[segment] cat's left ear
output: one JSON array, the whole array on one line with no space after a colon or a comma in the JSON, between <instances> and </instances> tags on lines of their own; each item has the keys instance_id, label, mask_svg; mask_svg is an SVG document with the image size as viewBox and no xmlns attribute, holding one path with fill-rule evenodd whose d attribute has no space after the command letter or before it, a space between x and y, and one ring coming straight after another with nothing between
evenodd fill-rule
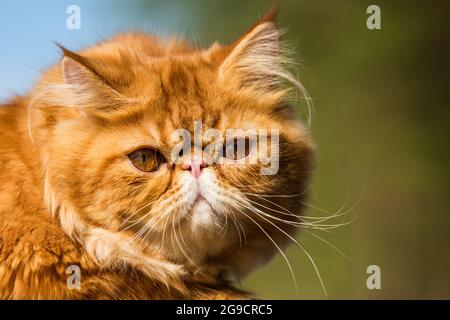
<instances>
[{"instance_id":1,"label":"cat's left ear","mask_svg":"<svg viewBox=\"0 0 450 320\"><path fill-rule=\"evenodd\" d=\"M242 88L249 89L262 93L268 93L276 91L281 80L290 74L283 69L283 59L281 47L281 31L277 25L277 8L273 8L263 17L248 31L237 40L229 46L222 49L222 54L224 57L219 68L219 78L238 90Z\"/></svg>"},{"instance_id":2,"label":"cat's left ear","mask_svg":"<svg viewBox=\"0 0 450 320\"><path fill-rule=\"evenodd\" d=\"M65 104L69 103L71 107L78 107L82 109L89 110L101 111L105 112L116 108L121 105L122 96L109 84L107 80L99 74L92 62L82 56L67 49L59 45L63 53L63 57L61 63L61 72L64 84L60 89L58 93L65 102Z\"/></svg>"}]
</instances>

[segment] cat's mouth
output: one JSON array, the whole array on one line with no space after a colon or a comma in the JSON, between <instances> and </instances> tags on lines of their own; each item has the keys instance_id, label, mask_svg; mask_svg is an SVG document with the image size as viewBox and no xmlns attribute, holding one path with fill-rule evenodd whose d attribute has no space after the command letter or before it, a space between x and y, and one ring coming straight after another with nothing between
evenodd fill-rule
<instances>
[{"instance_id":1,"label":"cat's mouth","mask_svg":"<svg viewBox=\"0 0 450 320\"><path fill-rule=\"evenodd\" d=\"M200 226L207 227L214 225L214 216L215 216L213 208L209 202L201 192L198 192L195 199L192 203L189 215L190 217L189 221L192 223L192 227L195 229Z\"/></svg>"},{"instance_id":2,"label":"cat's mouth","mask_svg":"<svg viewBox=\"0 0 450 320\"><path fill-rule=\"evenodd\" d=\"M191 208L191 212L194 214L199 212L197 211L203 211L203 214L209 214L213 213L212 207L211 206L208 200L199 192L195 199L192 203Z\"/></svg>"},{"instance_id":3,"label":"cat's mouth","mask_svg":"<svg viewBox=\"0 0 450 320\"><path fill-rule=\"evenodd\" d=\"M199 203L202 202L207 202L206 198L199 192L195 199L193 203L194 206Z\"/></svg>"}]
</instances>

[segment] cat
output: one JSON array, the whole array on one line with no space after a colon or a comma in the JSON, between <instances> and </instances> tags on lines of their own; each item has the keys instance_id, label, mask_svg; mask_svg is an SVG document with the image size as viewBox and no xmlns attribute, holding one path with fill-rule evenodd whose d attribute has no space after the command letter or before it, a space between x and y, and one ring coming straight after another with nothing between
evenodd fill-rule
<instances>
[{"instance_id":1,"label":"cat","mask_svg":"<svg viewBox=\"0 0 450 320\"><path fill-rule=\"evenodd\" d=\"M12 99L0 107L0 299L254 299L256 295L239 289L236 282L287 246L296 232L313 166L314 146L307 129L288 101L286 79L297 88L302 87L285 68L276 11L272 10L232 44L223 46L216 43L205 49L192 47L186 41L175 38L162 39L144 33L124 33L79 52L73 52L61 46L62 61L44 72L30 92ZM208 161L201 142L171 158L174 142L171 137L180 128L191 134L199 120L204 130L211 129L224 133L227 129L250 128L280 132L276 160L279 165L274 175L260 173L268 164L259 162L230 165ZM259 145L245 140L244 158L249 157ZM237 160L237 154L231 152L230 159ZM75 279L70 271L79 270ZM241 137L232 137L232 141L242 141Z\"/></svg>"}]
</instances>

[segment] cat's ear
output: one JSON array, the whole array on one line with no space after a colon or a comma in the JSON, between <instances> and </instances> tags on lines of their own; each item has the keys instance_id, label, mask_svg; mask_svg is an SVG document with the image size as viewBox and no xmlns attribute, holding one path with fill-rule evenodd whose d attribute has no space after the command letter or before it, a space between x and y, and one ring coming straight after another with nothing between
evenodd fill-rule
<instances>
[{"instance_id":1,"label":"cat's ear","mask_svg":"<svg viewBox=\"0 0 450 320\"><path fill-rule=\"evenodd\" d=\"M281 31L277 25L277 8L273 8L263 17L248 31L237 40L229 46L224 48L222 53L224 57L219 68L219 78L237 89L244 88L249 88L263 93L276 91L281 80L290 74L283 69L283 56L281 48Z\"/></svg>"},{"instance_id":2,"label":"cat's ear","mask_svg":"<svg viewBox=\"0 0 450 320\"><path fill-rule=\"evenodd\" d=\"M78 107L88 110L107 111L115 109L122 104L123 97L108 83L108 81L97 72L94 64L84 57L61 46L58 46L62 49L63 57L61 63L61 73L64 84L59 88L55 87L55 91L59 93L65 104L71 107Z\"/></svg>"}]
</instances>

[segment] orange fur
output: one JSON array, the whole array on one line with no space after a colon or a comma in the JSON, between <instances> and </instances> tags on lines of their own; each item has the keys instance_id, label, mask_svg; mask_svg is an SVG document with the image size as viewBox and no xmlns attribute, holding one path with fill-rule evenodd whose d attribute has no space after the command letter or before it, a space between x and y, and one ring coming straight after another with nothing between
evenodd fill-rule
<instances>
[{"instance_id":1,"label":"orange fur","mask_svg":"<svg viewBox=\"0 0 450 320\"><path fill-rule=\"evenodd\" d=\"M163 40L144 34L122 34L78 53L63 48L63 61L44 73L29 95L15 98L0 109L0 291L0 299L206 299L251 298L249 294L234 288L230 277L242 277L277 253L267 234L281 247L285 247L296 227L279 220L288 218L279 211L300 213L311 167L313 147L306 130L285 101L286 92L279 82L291 77L282 67L279 32L272 13L262 19L235 43L224 47L217 44L207 49L192 48L182 40L173 39ZM174 145L170 138L174 129L183 128L193 131L194 121L202 121L204 129L215 128L223 132L229 128L280 129L280 170L274 177L259 174L262 164L231 166L216 164L204 169L203 178L209 209L195 207L192 192L192 178L176 164L167 162L157 172L141 173L127 161L127 154L141 147L156 148L167 157ZM66 268L77 264L82 270L80 289L68 289ZM272 197L270 202L262 200L261 195L300 194L294 197ZM266 215L256 214L248 208L253 203Z\"/></svg>"}]
</instances>

